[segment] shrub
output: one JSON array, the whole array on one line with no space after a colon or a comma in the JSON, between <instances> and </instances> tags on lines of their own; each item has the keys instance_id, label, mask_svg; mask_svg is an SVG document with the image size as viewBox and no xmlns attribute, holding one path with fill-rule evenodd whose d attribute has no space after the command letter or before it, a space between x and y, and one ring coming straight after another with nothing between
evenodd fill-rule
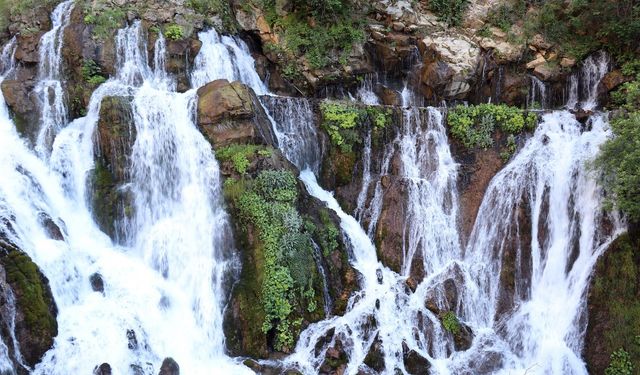
<instances>
[{"instance_id":1,"label":"shrub","mask_svg":"<svg viewBox=\"0 0 640 375\"><path fill-rule=\"evenodd\" d=\"M85 24L92 25L92 35L95 39L104 40L110 36L118 29L123 26L126 18L126 14L129 9L128 7L116 7L112 5L101 4L102 6L94 8L85 8L85 13L84 20Z\"/></svg>"},{"instance_id":2,"label":"shrub","mask_svg":"<svg viewBox=\"0 0 640 375\"><path fill-rule=\"evenodd\" d=\"M441 319L444 329L454 335L460 334L461 327L458 319L454 312L448 311L442 315Z\"/></svg>"},{"instance_id":3,"label":"shrub","mask_svg":"<svg viewBox=\"0 0 640 375\"><path fill-rule=\"evenodd\" d=\"M180 40L184 38L184 34L183 30L181 26L174 24L170 24L172 25L168 25L165 29L165 35L168 39L173 40Z\"/></svg>"},{"instance_id":4,"label":"shrub","mask_svg":"<svg viewBox=\"0 0 640 375\"><path fill-rule=\"evenodd\" d=\"M629 354L624 349L620 348L611 354L611 361L609 365L605 371L605 375L632 375L634 372L634 367L631 361Z\"/></svg>"},{"instance_id":5,"label":"shrub","mask_svg":"<svg viewBox=\"0 0 640 375\"><path fill-rule=\"evenodd\" d=\"M374 131L379 131L391 123L392 119L392 110L374 106L362 108L346 103L334 102L326 101L320 104L320 108L322 115L322 126L327 132L332 143L340 148L342 152L350 152L353 144L361 142L358 135L359 128L366 126L373 127Z\"/></svg>"},{"instance_id":6,"label":"shrub","mask_svg":"<svg viewBox=\"0 0 640 375\"><path fill-rule=\"evenodd\" d=\"M490 147L493 143L492 135L496 127L508 134L517 134L525 130L531 130L536 127L537 117L533 112L526 113L516 107L512 107L502 104L497 105L491 104L481 104L479 105L465 106L459 105L450 110L447 117L447 121L452 136L461 142L466 148L476 148L474 147L486 148Z\"/></svg>"},{"instance_id":7,"label":"shrub","mask_svg":"<svg viewBox=\"0 0 640 375\"><path fill-rule=\"evenodd\" d=\"M440 20L450 26L459 26L464 16L464 13L468 5L468 0L429 0L429 8L437 15Z\"/></svg>"},{"instance_id":8,"label":"shrub","mask_svg":"<svg viewBox=\"0 0 640 375\"><path fill-rule=\"evenodd\" d=\"M85 59L82 66L81 71L84 80L91 85L97 86L98 85L105 82L106 80L102 73L102 70L98 64L94 60L90 59Z\"/></svg>"},{"instance_id":9,"label":"shrub","mask_svg":"<svg viewBox=\"0 0 640 375\"><path fill-rule=\"evenodd\" d=\"M216 156L219 161L224 162L231 162L236 172L241 175L245 174L250 164L250 160L256 153L261 156L270 157L272 153L272 149L264 146L253 145L231 144L231 145L223 147L216 151Z\"/></svg>"}]
</instances>

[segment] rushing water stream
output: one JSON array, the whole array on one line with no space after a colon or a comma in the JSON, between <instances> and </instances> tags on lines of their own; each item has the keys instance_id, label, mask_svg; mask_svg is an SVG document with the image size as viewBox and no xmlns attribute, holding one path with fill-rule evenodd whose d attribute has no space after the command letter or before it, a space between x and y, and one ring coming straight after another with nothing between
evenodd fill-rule
<instances>
[{"instance_id":1,"label":"rushing water stream","mask_svg":"<svg viewBox=\"0 0 640 375\"><path fill-rule=\"evenodd\" d=\"M90 374L96 365L108 362L115 374L156 373L164 357L174 357L185 374L252 373L225 353L222 313L226 300L225 274L238 267L222 195L219 167L211 147L195 126L196 89L218 78L241 81L261 95L270 93L257 74L248 48L241 40L209 31L198 34L203 44L190 75L192 90L177 94L175 80L164 71L165 41L160 35L149 59L146 36L139 21L116 33L116 74L93 93L87 115L68 124L64 83L60 74L62 35L73 8L72 0L60 4L52 14L53 29L42 36L38 86L42 112L37 142L33 148L18 134L0 94L0 231L31 256L48 278L59 310L56 343L32 372L39 374ZM417 107L409 89L404 89L398 136L382 150L382 159L372 164L371 133L364 140L362 185L353 217L344 211L333 196L317 183L323 152L308 100L265 96L262 100L271 117L282 153L301 170L300 178L310 193L338 215L354 268L361 274L360 289L351 298L344 316L331 316L306 328L293 353L281 361L307 374L317 373L327 351L340 340L348 357L346 375L368 369L363 363L373 344L382 348L385 373L408 373L402 358L409 351L429 360L431 374L517 373L586 374L581 356L585 324L585 296L591 272L599 255L624 227L617 219L601 213L602 194L586 164L610 135L605 114L594 114L585 127L568 111L545 113L536 131L492 181L486 192L467 245L463 247L459 227L458 167L451 154L445 126L445 110ZM123 235L115 243L98 229L88 204L93 193L86 183L94 167L94 140L102 99L112 96L129 98L135 128L129 175L124 187L132 197L132 216L120 218ZM406 206L401 272L394 272L379 261L372 241L387 190L380 181L397 155ZM567 108L596 109L597 84L608 69L607 56L602 53L585 61L583 69L571 79ZM453 311L474 340L471 347L461 352L436 311ZM14 337L0 340L0 374L14 372L6 342L17 345ZM2 50L0 81L12 73L14 41ZM370 76L355 96L370 105L378 103ZM44 214L62 228L63 240L52 239L41 220ZM411 290L405 283L417 261L426 276ZM546 105L544 84L533 79L531 100ZM512 267L515 274L511 294L504 295L503 267ZM88 280L98 274L105 282L104 292L94 292Z\"/></svg>"}]
</instances>

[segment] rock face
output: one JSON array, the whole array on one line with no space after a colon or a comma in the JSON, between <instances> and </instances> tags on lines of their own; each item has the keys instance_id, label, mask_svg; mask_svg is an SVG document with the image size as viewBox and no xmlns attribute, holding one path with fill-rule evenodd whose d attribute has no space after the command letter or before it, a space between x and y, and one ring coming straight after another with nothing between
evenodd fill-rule
<instances>
[{"instance_id":1,"label":"rock face","mask_svg":"<svg viewBox=\"0 0 640 375\"><path fill-rule=\"evenodd\" d=\"M95 167L91 174L93 211L95 219L102 230L114 239L120 238L122 234L118 231L117 224L125 215L129 216L133 214L132 210L131 197L127 190L119 188L129 179L129 172L131 152L136 136L136 129L134 123L130 97L105 97L101 103L100 118L97 127L97 137Z\"/></svg>"},{"instance_id":2,"label":"rock face","mask_svg":"<svg viewBox=\"0 0 640 375\"><path fill-rule=\"evenodd\" d=\"M237 246L243 267L237 276L225 314L224 325L227 348L231 355L246 355L256 358L270 358L278 351L289 352L300 331L310 323L323 319L325 309L337 314L344 312L348 298L356 286L356 274L349 264L347 255L338 231L338 218L307 193L303 185L295 180L298 171L273 146L276 142L269 122L251 89L237 82L221 80L209 83L199 90L198 125L215 150L225 181L225 197L229 207ZM273 256L264 231L271 231L280 243L294 247L282 256L287 272L293 280L295 289L289 292L290 311L285 322L274 322L270 320L264 284L272 277L275 267L266 257ZM259 187L267 181L291 181L295 186L292 200L279 201L277 197ZM280 219L267 206L277 206L289 212L295 224L285 237L277 228ZM254 205L266 202L268 222L276 227L265 227L266 223L255 217L247 203L250 196ZM330 306L325 303L324 289L329 292ZM292 335L289 343L281 332L288 332ZM298 290L301 278L309 284ZM300 219L304 221L304 226L295 223ZM290 242L293 237L298 238L300 242ZM264 328L269 323L271 328Z\"/></svg>"},{"instance_id":3,"label":"rock face","mask_svg":"<svg viewBox=\"0 0 640 375\"><path fill-rule=\"evenodd\" d=\"M241 143L252 142L259 139L270 145L275 145L276 141L272 131L270 123L252 90L239 82L230 83L226 80L216 80L198 89L198 124L207 138L215 148L239 142Z\"/></svg>"},{"instance_id":4,"label":"rock face","mask_svg":"<svg viewBox=\"0 0 640 375\"><path fill-rule=\"evenodd\" d=\"M45 352L52 347L54 338L57 334L57 308L46 278L28 256L14 246L2 240L0 244L0 317L3 322L14 321L17 343L26 364L32 366L39 362ZM11 359L17 364L12 342L6 342ZM3 324L1 337L7 339L11 337L7 330L7 326Z\"/></svg>"},{"instance_id":5,"label":"rock face","mask_svg":"<svg viewBox=\"0 0 640 375\"><path fill-rule=\"evenodd\" d=\"M424 65L421 72L421 88L428 99L434 98L455 99L465 97L471 89L480 57L481 50L477 44L470 39L462 35L449 35L445 33L431 34L420 42L420 48L422 52Z\"/></svg>"},{"instance_id":6,"label":"rock face","mask_svg":"<svg viewBox=\"0 0 640 375\"><path fill-rule=\"evenodd\" d=\"M640 361L640 346L637 339L640 334L640 255L640 242L637 230L632 229L629 234L624 234L614 241L596 263L595 273L591 281L588 297L587 312L588 322L585 340L584 356L589 372L595 374L603 374L610 363L610 356L615 350L624 349L629 353L631 362L636 366Z\"/></svg>"}]
</instances>

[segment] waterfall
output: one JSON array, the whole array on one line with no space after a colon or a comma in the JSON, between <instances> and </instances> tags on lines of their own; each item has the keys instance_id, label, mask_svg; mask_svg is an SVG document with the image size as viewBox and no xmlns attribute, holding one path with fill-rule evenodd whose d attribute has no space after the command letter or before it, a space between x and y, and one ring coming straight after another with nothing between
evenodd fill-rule
<instances>
[{"instance_id":1,"label":"waterfall","mask_svg":"<svg viewBox=\"0 0 640 375\"><path fill-rule=\"evenodd\" d=\"M531 83L529 94L528 108L534 108L538 106L543 109L548 108L550 104L548 99L547 90L547 85L535 76L529 76Z\"/></svg>"},{"instance_id":2,"label":"waterfall","mask_svg":"<svg viewBox=\"0 0 640 375\"><path fill-rule=\"evenodd\" d=\"M264 95L268 93L268 90L258 75L255 69L255 62L250 53L248 48L244 42L237 37L224 36L220 36L214 29L198 34L199 38L203 43L200 53L196 56L194 64L194 71L191 76L192 87L200 87L207 83L217 79L226 79L229 81L240 81L253 89L257 95Z\"/></svg>"},{"instance_id":3,"label":"waterfall","mask_svg":"<svg viewBox=\"0 0 640 375\"><path fill-rule=\"evenodd\" d=\"M261 98L261 102L270 114L280 149L288 160L292 162L299 170L310 169L315 173L319 172L321 160L321 151L319 139L316 133L314 117L310 103L306 98L288 98L272 96L266 96Z\"/></svg>"},{"instance_id":4,"label":"waterfall","mask_svg":"<svg viewBox=\"0 0 640 375\"><path fill-rule=\"evenodd\" d=\"M70 20L71 13L74 7L74 0L67 0L56 7L51 16L53 28L42 36L39 47L39 65L38 82L35 88L41 107L41 122L36 141L36 150L41 157L46 157L50 151L53 140L62 127L67 124L67 110L61 73L62 53L64 30Z\"/></svg>"},{"instance_id":5,"label":"waterfall","mask_svg":"<svg viewBox=\"0 0 640 375\"><path fill-rule=\"evenodd\" d=\"M162 69L165 50L162 36L156 43L155 70L148 65L145 33L137 22L117 34L117 73L93 93L87 116L76 120L64 128L56 138L50 160L32 152L19 137L11 121L4 115L1 129L0 170L3 177L0 186L0 216L16 230L10 239L29 254L47 276L58 307L58 335L52 348L34 370L35 374L92 373L94 366L109 362L115 374L137 371L147 374L156 374L164 357L172 356L186 374L209 374L213 368L225 373L243 373L249 370L235 364L224 355L224 338L222 330L223 278L228 269L235 266L228 236L229 222L221 201L219 169L210 146L195 127L195 88L184 94L174 92L175 82ZM97 228L87 207L86 175L93 167L93 137L102 98L113 95L130 97L136 133L131 159L131 180L125 183L133 194L134 215L127 227L128 239L124 246L117 246ZM38 218L42 211L63 228L64 240L51 240ZM94 292L88 279L97 275L104 280L104 292ZM202 63L193 74L203 75L217 67Z\"/></svg>"},{"instance_id":6,"label":"waterfall","mask_svg":"<svg viewBox=\"0 0 640 375\"><path fill-rule=\"evenodd\" d=\"M603 50L588 57L584 60L580 69L576 72L572 74L569 80L568 91L568 97L566 107L570 109L581 109L591 111L597 107L598 85L610 68L610 61L609 57Z\"/></svg>"},{"instance_id":7,"label":"waterfall","mask_svg":"<svg viewBox=\"0 0 640 375\"><path fill-rule=\"evenodd\" d=\"M475 286L467 289L468 294L479 293L464 301L466 318L475 325L489 327L499 318L500 334L512 352L504 368L523 371L535 364L536 370L545 373L586 374L586 369L580 357L585 326L584 320L586 291L591 271L598 257L621 230L621 225L613 218L605 217L601 208L602 194L586 164L595 157L600 146L611 133L602 114L591 118L591 130L582 131L580 123L568 112L558 111L545 115L533 136L516 156L492 181L484 197L465 255ZM517 254L511 254L514 270L513 310L503 316L497 316L501 288L510 287L502 284L500 277L508 248ZM614 230L607 232L602 224L604 219L615 222ZM524 236L530 229L530 239Z\"/></svg>"}]
</instances>

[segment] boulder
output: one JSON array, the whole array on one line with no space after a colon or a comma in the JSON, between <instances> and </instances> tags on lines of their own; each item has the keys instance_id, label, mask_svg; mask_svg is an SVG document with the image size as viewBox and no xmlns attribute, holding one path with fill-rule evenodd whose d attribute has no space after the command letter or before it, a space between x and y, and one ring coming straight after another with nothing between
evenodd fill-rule
<instances>
[{"instance_id":1,"label":"boulder","mask_svg":"<svg viewBox=\"0 0 640 375\"><path fill-rule=\"evenodd\" d=\"M107 363L103 363L95 368L93 372L94 375L110 375L112 374L112 370L111 366Z\"/></svg>"},{"instance_id":2,"label":"boulder","mask_svg":"<svg viewBox=\"0 0 640 375\"><path fill-rule=\"evenodd\" d=\"M198 124L209 141L217 148L233 143L239 143L256 142L262 144L276 145L276 139L273 133L270 122L252 90L239 82L230 83L226 80L216 80L198 89Z\"/></svg>"},{"instance_id":3,"label":"boulder","mask_svg":"<svg viewBox=\"0 0 640 375\"><path fill-rule=\"evenodd\" d=\"M50 289L48 281L28 255L9 243L0 240L0 319L6 322L14 318L15 326L14 332L25 363L30 366L34 366L52 346L54 339L57 334L57 308ZM10 355L15 363L15 354L11 350ZM9 337L6 332L2 336ZM15 315L11 313L14 308ZM2 327L3 332L6 327Z\"/></svg>"},{"instance_id":4,"label":"boulder","mask_svg":"<svg viewBox=\"0 0 640 375\"><path fill-rule=\"evenodd\" d=\"M560 71L556 67L551 65L547 63L545 63L535 66L533 73L537 77L543 81L549 81L553 80L557 78Z\"/></svg>"},{"instance_id":5,"label":"boulder","mask_svg":"<svg viewBox=\"0 0 640 375\"><path fill-rule=\"evenodd\" d=\"M180 375L180 369L178 363L172 358L168 357L163 360L159 373L159 375Z\"/></svg>"},{"instance_id":6,"label":"boulder","mask_svg":"<svg viewBox=\"0 0 640 375\"><path fill-rule=\"evenodd\" d=\"M438 33L427 36L420 42L419 46L422 53L424 64L421 73L422 90L427 98L463 99L470 92L472 82L475 77L481 53L480 47L466 36L459 34Z\"/></svg>"},{"instance_id":7,"label":"boulder","mask_svg":"<svg viewBox=\"0 0 640 375\"><path fill-rule=\"evenodd\" d=\"M403 355L403 360L405 368L408 374L413 375L429 375L429 369L431 366L430 362L424 357L420 354L414 350L409 348L405 342L402 343Z\"/></svg>"}]
</instances>

